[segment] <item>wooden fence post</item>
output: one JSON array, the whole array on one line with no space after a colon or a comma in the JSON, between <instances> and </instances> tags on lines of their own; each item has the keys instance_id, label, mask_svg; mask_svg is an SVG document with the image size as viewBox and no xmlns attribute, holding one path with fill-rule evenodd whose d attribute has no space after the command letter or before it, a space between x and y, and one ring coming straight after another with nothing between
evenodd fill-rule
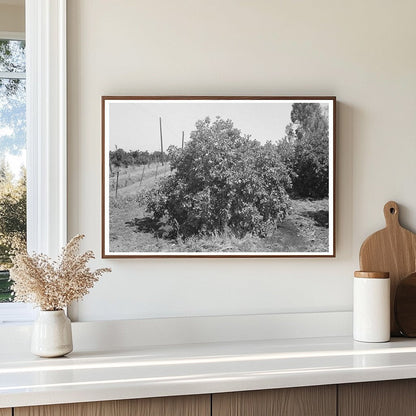
<instances>
[{"instance_id":1,"label":"wooden fence post","mask_svg":"<svg viewBox=\"0 0 416 416\"><path fill-rule=\"evenodd\" d=\"M117 171L116 178L116 185L115 198L117 199L118 190L119 178L119 171Z\"/></svg>"},{"instance_id":2,"label":"wooden fence post","mask_svg":"<svg viewBox=\"0 0 416 416\"><path fill-rule=\"evenodd\" d=\"M141 176L140 181L140 185L141 185L143 180L145 167L147 165L143 165L142 173Z\"/></svg>"}]
</instances>

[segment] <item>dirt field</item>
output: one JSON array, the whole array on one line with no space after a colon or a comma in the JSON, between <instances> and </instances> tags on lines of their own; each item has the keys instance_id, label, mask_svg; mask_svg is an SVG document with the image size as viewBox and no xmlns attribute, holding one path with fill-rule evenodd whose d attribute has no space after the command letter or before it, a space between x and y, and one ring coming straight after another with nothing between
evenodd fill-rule
<instances>
[{"instance_id":1,"label":"dirt field","mask_svg":"<svg viewBox=\"0 0 416 416\"><path fill-rule=\"evenodd\" d=\"M154 164L144 169L140 167L131 167L120 171L117 198L115 198L115 177L110 181L110 252L313 252L328 252L328 199L318 200L292 200L292 211L270 236L262 238L248 234L242 238L238 238L230 233L220 233L209 236L195 236L188 238L184 241L180 239L169 239L160 235L155 235L154 231L138 225L143 223L143 219L149 216L141 202L140 194L144 191L152 188L160 178L170 174L170 170L168 165L163 166Z\"/></svg>"}]
</instances>

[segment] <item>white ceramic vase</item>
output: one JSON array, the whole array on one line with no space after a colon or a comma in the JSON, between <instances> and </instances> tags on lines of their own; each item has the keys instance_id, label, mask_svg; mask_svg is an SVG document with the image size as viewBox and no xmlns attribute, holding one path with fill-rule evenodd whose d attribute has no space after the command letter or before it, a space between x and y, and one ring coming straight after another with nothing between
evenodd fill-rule
<instances>
[{"instance_id":1,"label":"white ceramic vase","mask_svg":"<svg viewBox=\"0 0 416 416\"><path fill-rule=\"evenodd\" d=\"M38 319L34 323L32 337L31 351L32 353L41 357L59 357L69 353L73 350L71 322L62 309L57 311L40 311Z\"/></svg>"}]
</instances>

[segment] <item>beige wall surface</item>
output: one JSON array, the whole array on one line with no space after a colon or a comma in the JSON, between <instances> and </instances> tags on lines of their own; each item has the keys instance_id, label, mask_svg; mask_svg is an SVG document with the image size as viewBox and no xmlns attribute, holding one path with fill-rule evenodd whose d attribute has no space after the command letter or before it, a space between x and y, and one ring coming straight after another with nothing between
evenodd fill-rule
<instances>
[{"instance_id":1,"label":"beige wall surface","mask_svg":"<svg viewBox=\"0 0 416 416\"><path fill-rule=\"evenodd\" d=\"M112 267L113 273L104 277L78 307L78 320L89 320L178 316L352 310L352 275L358 264L358 248L365 237L384 226L383 204L394 199L402 206L402 223L416 232L416 144L413 123L416 112L416 27L414 21L416 2L409 0L397 2L374 0L333 1L204 0L149 1L123 0L70 0L68 4L68 68L69 236L81 232L86 234L84 247L93 249L99 259L94 263ZM101 160L100 99L101 95L336 95L338 100L337 151L337 240L337 256L333 259L132 259L100 260L100 173Z\"/></svg>"},{"instance_id":2,"label":"beige wall surface","mask_svg":"<svg viewBox=\"0 0 416 416\"><path fill-rule=\"evenodd\" d=\"M4 4L0 4L0 32L25 32L25 15L24 6L16 6Z\"/></svg>"}]
</instances>

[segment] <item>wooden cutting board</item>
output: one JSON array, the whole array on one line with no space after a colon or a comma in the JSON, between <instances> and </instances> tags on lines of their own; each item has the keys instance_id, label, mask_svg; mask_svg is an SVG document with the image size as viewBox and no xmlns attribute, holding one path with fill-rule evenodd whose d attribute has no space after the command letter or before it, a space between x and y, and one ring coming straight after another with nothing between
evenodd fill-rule
<instances>
[{"instance_id":1,"label":"wooden cutting board","mask_svg":"<svg viewBox=\"0 0 416 416\"><path fill-rule=\"evenodd\" d=\"M384 214L386 222L386 228L376 232L368 237L362 244L359 257L361 271L381 271L390 273L391 287L391 335L396 336L401 335L394 318L394 303L397 286L401 279L416 271L416 235L400 225L399 218L399 207L397 203L393 201L388 201L384 207Z\"/></svg>"}]
</instances>

